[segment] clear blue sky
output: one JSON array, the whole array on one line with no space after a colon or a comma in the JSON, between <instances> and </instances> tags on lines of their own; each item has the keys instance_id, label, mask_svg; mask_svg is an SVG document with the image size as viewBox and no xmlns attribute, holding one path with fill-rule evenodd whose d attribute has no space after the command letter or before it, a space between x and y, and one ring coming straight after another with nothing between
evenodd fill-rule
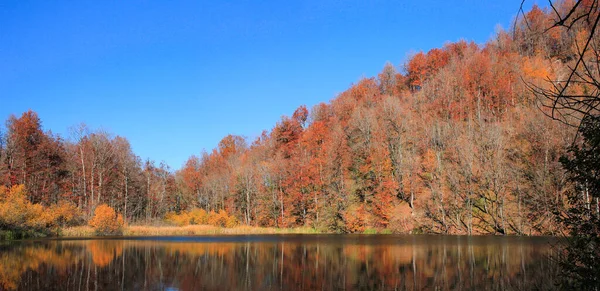
<instances>
[{"instance_id":1,"label":"clear blue sky","mask_svg":"<svg viewBox=\"0 0 600 291\"><path fill-rule=\"evenodd\" d=\"M270 130L283 115L289 115L300 105L312 106L332 99L362 77L376 76L387 60L400 67L410 53L441 46L446 42L464 39L482 43L491 38L498 25L507 28L517 13L521 0L498 1L486 0L426 1L338 1L322 0L300 1L48 1L4 0L0 3L0 119L32 109L41 117L44 128L68 138L68 127L84 122L92 129L102 128L127 138L140 158L166 162L174 169L178 169L190 155L211 150L226 134L238 134L252 139L265 130ZM534 1L527 1L528 9Z\"/></svg>"}]
</instances>

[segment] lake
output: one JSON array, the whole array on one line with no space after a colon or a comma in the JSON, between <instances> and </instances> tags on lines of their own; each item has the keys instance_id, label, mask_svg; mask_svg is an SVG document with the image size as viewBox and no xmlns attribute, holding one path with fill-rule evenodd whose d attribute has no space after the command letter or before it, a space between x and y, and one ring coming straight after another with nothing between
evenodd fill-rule
<instances>
[{"instance_id":1,"label":"lake","mask_svg":"<svg viewBox=\"0 0 600 291\"><path fill-rule=\"evenodd\" d=\"M556 264L549 257L555 250L556 239L539 237L484 237L412 235L250 235L244 236L170 237L149 237L66 240L38 240L0 243L0 290L433 290L518 290L553 289L552 279L557 270Z\"/></svg>"}]
</instances>

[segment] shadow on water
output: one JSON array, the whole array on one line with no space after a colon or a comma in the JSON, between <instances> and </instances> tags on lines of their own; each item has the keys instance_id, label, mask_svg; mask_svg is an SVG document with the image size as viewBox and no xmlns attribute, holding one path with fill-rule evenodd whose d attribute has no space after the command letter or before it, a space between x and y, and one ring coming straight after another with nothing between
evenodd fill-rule
<instances>
[{"instance_id":1,"label":"shadow on water","mask_svg":"<svg viewBox=\"0 0 600 291\"><path fill-rule=\"evenodd\" d=\"M500 237L357 235L253 235L249 236L166 237L146 237L78 240L46 240L13 242L0 245L0 290L244 290L422 290L426 289L507 290L554 289L552 278L558 267L548 258L553 250L550 238Z\"/></svg>"}]
</instances>

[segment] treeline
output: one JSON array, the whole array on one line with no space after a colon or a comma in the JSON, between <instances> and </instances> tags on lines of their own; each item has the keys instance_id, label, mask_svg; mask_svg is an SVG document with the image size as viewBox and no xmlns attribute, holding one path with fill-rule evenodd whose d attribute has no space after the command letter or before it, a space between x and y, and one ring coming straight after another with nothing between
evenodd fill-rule
<instances>
[{"instance_id":1,"label":"treeline","mask_svg":"<svg viewBox=\"0 0 600 291\"><path fill-rule=\"evenodd\" d=\"M162 163L143 161L133 153L125 138L81 127L73 129L69 141L42 130L40 118L32 110L7 121L7 130L0 144L0 183L9 186L23 183L32 203L52 205L64 200L74 203L88 219L97 205L107 204L123 215L125 221L148 221L197 207L215 213L224 210L242 224L283 227L308 226L331 232L362 232L370 228L387 229L396 232L418 232L464 234L555 234L562 230L554 216L567 208L565 174L558 160L571 141L574 130L546 117L527 85L548 86L544 78L559 79L576 58L579 37L587 27L545 32L555 21L553 13L534 7L508 32L501 31L483 46L461 41L414 55L400 72L388 63L377 77L362 79L330 102L317 105L310 110L301 105L290 117L285 116L274 127L253 141L234 135L225 136L214 150L190 157L183 168L174 172ZM567 10L568 2L555 4L558 10Z\"/></svg>"},{"instance_id":2,"label":"treeline","mask_svg":"<svg viewBox=\"0 0 600 291\"><path fill-rule=\"evenodd\" d=\"M27 199L32 203L47 206L67 201L76 205L85 221L90 219L96 206L106 204L117 210L128 221L148 220L163 217L168 211L179 210L180 200L176 194L177 188L174 173L163 163L157 164L151 160L143 161L134 154L127 139L119 136L114 136L102 130L92 131L83 125L72 128L70 140L66 140L49 132L43 132L41 121L36 112L28 111L18 117L10 116L6 123L6 131L0 144L0 183L7 186L25 185Z\"/></svg>"},{"instance_id":3,"label":"treeline","mask_svg":"<svg viewBox=\"0 0 600 291\"><path fill-rule=\"evenodd\" d=\"M558 76L571 65L577 51L577 36L586 28L576 27L561 34L543 32L554 23L553 13L535 7L509 32L501 32L483 46L461 41L414 55L407 63L403 73L388 63L377 77L362 79L327 104L320 104L309 110L302 106L289 117L283 117L273 129L247 145L242 137L232 136L225 137L216 149L199 157L191 157L180 172L183 194L204 209L227 209L245 223L285 227L303 225L334 232L361 232L369 228L386 228L396 232L421 232L475 234L555 234L561 230L554 217L567 206L565 176L558 159L572 139L573 130L546 117L527 84L546 86L544 78ZM558 9L565 10L568 4L558 4Z\"/></svg>"}]
</instances>

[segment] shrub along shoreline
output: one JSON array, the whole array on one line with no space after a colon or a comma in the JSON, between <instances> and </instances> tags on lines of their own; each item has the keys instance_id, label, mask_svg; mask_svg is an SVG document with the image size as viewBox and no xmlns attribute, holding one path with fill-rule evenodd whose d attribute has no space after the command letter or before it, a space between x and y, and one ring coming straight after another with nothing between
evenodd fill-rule
<instances>
[{"instance_id":1,"label":"shrub along shoreline","mask_svg":"<svg viewBox=\"0 0 600 291\"><path fill-rule=\"evenodd\" d=\"M60 235L60 230L65 227L82 224L83 221L76 206L72 203L65 201L60 201L50 206L30 202L27 198L27 193L24 185L15 185L11 187L0 186L0 240L5 240L46 237L47 236Z\"/></svg>"},{"instance_id":2,"label":"shrub along shoreline","mask_svg":"<svg viewBox=\"0 0 600 291\"><path fill-rule=\"evenodd\" d=\"M72 203L65 201L60 201L50 206L30 202L27 198L27 191L23 185L15 185L11 187L0 186L0 240L12 240L51 237L75 238L79 237L110 236L171 236L194 235L229 235L249 234L320 233L316 230L308 227L290 228L258 227L240 225L236 217L223 210L216 212L196 208L186 211L167 213L159 225L136 224L128 226L124 221L123 216L107 204L101 204L96 206L92 217L85 219L80 210Z\"/></svg>"}]
</instances>

